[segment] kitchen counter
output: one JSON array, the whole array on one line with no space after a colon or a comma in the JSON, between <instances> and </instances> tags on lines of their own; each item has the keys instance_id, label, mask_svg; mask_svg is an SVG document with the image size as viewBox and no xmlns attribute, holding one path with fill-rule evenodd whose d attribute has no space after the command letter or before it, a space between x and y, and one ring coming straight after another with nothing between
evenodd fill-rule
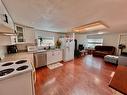
<instances>
[{"instance_id":1,"label":"kitchen counter","mask_svg":"<svg viewBox=\"0 0 127 95\"><path fill-rule=\"evenodd\" d=\"M126 95L127 95L127 66L125 66L119 65L116 70L115 74L110 83L109 86L118 91Z\"/></svg>"},{"instance_id":2,"label":"kitchen counter","mask_svg":"<svg viewBox=\"0 0 127 95\"><path fill-rule=\"evenodd\" d=\"M25 52L20 52L13 54L9 54L5 56L5 58L1 60L1 62L10 61L14 61L24 59L28 61L28 63L29 63L33 64L34 62L33 57L33 53Z\"/></svg>"},{"instance_id":3,"label":"kitchen counter","mask_svg":"<svg viewBox=\"0 0 127 95\"><path fill-rule=\"evenodd\" d=\"M12 54L7 54L4 59L1 60L1 62L10 61L14 61L22 59L27 59L28 61L32 60L31 62L33 63L33 55L34 53L47 52L51 51L62 50L60 49L52 49L50 50L38 50L29 52L25 51L27 52L20 52Z\"/></svg>"},{"instance_id":4,"label":"kitchen counter","mask_svg":"<svg viewBox=\"0 0 127 95\"><path fill-rule=\"evenodd\" d=\"M37 53L45 52L56 51L63 50L61 49L52 49L48 50L38 50L30 52L25 51L27 52L20 52L13 54L7 54L4 59L1 60L1 62L10 61L14 61L24 59L28 61L28 63L30 63L34 65L35 67L34 58L34 54Z\"/></svg>"}]
</instances>

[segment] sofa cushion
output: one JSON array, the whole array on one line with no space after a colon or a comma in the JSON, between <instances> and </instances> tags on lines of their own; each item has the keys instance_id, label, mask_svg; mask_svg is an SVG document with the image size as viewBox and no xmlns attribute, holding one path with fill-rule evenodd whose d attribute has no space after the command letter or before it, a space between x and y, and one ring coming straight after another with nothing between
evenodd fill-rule
<instances>
[{"instance_id":1,"label":"sofa cushion","mask_svg":"<svg viewBox=\"0 0 127 95\"><path fill-rule=\"evenodd\" d=\"M118 56L111 55L107 55L104 57L104 61L106 62L115 63L113 64L118 64Z\"/></svg>"}]
</instances>

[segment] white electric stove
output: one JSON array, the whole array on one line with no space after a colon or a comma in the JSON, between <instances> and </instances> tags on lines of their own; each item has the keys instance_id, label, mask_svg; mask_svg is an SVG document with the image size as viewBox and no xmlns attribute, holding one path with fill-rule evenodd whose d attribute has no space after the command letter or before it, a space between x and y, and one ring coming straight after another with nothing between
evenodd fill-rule
<instances>
[{"instance_id":1,"label":"white electric stove","mask_svg":"<svg viewBox=\"0 0 127 95\"><path fill-rule=\"evenodd\" d=\"M26 62L28 61L26 60L19 60L15 61L12 61L0 63L0 95L35 95L34 86L33 70L34 70L31 64Z\"/></svg>"}]
</instances>

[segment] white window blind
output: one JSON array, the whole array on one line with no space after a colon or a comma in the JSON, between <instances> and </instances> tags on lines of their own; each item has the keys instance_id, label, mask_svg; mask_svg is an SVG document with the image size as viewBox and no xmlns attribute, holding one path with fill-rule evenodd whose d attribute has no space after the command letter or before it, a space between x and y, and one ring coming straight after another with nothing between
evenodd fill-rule
<instances>
[{"instance_id":1,"label":"white window blind","mask_svg":"<svg viewBox=\"0 0 127 95\"><path fill-rule=\"evenodd\" d=\"M97 35L91 35L87 37L87 47L90 48L95 48L95 46L99 45L103 45L103 38Z\"/></svg>"}]
</instances>

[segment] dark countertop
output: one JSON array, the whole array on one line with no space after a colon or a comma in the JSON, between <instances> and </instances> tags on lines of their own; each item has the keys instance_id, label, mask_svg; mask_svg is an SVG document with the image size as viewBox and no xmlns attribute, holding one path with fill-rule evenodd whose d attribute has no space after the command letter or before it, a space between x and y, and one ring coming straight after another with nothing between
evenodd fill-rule
<instances>
[{"instance_id":1,"label":"dark countertop","mask_svg":"<svg viewBox=\"0 0 127 95\"><path fill-rule=\"evenodd\" d=\"M126 95L127 95L127 66L121 65L119 65L116 70L115 74L110 83L109 86L118 91Z\"/></svg>"}]
</instances>

